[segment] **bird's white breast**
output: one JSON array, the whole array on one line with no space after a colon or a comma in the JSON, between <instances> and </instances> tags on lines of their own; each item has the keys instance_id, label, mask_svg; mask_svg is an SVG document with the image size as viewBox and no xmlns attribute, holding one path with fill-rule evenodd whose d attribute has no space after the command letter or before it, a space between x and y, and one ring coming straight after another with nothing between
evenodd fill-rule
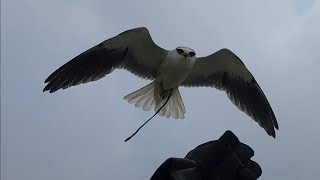
<instances>
[{"instance_id":1,"label":"bird's white breast","mask_svg":"<svg viewBox=\"0 0 320 180\"><path fill-rule=\"evenodd\" d=\"M178 56L174 54L168 54L167 58L166 58L160 66L158 70L158 79L162 82L164 90L175 88L181 85L182 82L188 77L192 70L195 60L195 58L185 58L181 56Z\"/></svg>"}]
</instances>

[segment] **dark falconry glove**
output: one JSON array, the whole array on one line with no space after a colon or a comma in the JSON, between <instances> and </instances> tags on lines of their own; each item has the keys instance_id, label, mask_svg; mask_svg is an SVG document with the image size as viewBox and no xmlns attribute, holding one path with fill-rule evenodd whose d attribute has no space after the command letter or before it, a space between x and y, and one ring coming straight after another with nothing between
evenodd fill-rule
<instances>
[{"instance_id":1,"label":"dark falconry glove","mask_svg":"<svg viewBox=\"0 0 320 180\"><path fill-rule=\"evenodd\" d=\"M198 146L187 154L185 158L169 158L158 168L151 178L151 180L256 180L261 176L262 170L258 164L250 159L254 155L254 151L247 145L240 142L236 136L231 131L227 131L217 140L208 142Z\"/></svg>"}]
</instances>

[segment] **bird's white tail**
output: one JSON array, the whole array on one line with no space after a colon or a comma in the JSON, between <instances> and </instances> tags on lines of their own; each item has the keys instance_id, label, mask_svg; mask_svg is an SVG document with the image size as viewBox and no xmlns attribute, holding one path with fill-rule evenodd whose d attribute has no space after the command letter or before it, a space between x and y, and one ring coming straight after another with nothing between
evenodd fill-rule
<instances>
[{"instance_id":1,"label":"bird's white tail","mask_svg":"<svg viewBox=\"0 0 320 180\"><path fill-rule=\"evenodd\" d=\"M160 116L164 116L168 118L171 116L176 119L180 118L184 118L184 114L186 113L185 107L180 94L178 88L172 89L173 90L168 90L164 92L162 90L162 99L160 96L162 87L155 81L154 81L149 84L136 91L129 94L124 97L124 101L125 100L132 104L135 104L136 107L142 107L144 111L149 111L153 106L155 111L159 110L166 101L169 95L170 92L171 94L170 98L165 106L160 110L159 114Z\"/></svg>"}]
</instances>

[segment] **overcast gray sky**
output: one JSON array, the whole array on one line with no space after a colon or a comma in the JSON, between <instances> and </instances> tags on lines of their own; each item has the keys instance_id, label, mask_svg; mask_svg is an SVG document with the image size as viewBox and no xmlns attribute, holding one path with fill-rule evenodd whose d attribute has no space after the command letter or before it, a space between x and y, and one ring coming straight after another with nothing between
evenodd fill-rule
<instances>
[{"instance_id":1,"label":"overcast gray sky","mask_svg":"<svg viewBox=\"0 0 320 180\"><path fill-rule=\"evenodd\" d=\"M314 179L320 176L319 167L320 157L319 122L320 98L319 68L320 26L320 0L308 0L230 1L204 1L178 0L146 1L58 0L2 0L1 9L1 180L27 180L44 179L48 180L93 179L99 180L114 179L148 179L162 162L169 157L184 157L188 151L200 144L218 138L228 129L233 131L241 141L251 146L255 151L254 159L261 165L263 172L261 179ZM147 84L148 81L140 79L123 70L117 70L102 80L51 94L42 92L45 78L56 69L80 53L104 40L131 28L146 25L157 44L166 49L172 49L181 45L193 48L199 56L205 56L225 47L235 52L243 61L255 77L266 95L277 117L280 128L275 139L271 138L252 120L233 106L223 91L207 88L180 88L187 111L185 120L166 119L158 116L152 121L135 137L126 144L122 141L154 113L145 112L124 101L123 96Z\"/></svg>"}]
</instances>

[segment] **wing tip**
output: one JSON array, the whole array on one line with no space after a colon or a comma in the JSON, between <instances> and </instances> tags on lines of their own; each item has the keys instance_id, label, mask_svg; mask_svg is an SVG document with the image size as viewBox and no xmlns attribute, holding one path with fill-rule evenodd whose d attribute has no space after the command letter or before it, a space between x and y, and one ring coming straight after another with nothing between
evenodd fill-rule
<instances>
[{"instance_id":1,"label":"wing tip","mask_svg":"<svg viewBox=\"0 0 320 180\"><path fill-rule=\"evenodd\" d=\"M50 80L50 76L46 78L44 82L44 83L48 83L51 79Z\"/></svg>"},{"instance_id":2,"label":"wing tip","mask_svg":"<svg viewBox=\"0 0 320 180\"><path fill-rule=\"evenodd\" d=\"M49 90L50 88L49 89L47 84L43 89L43 92L45 92Z\"/></svg>"},{"instance_id":3,"label":"wing tip","mask_svg":"<svg viewBox=\"0 0 320 180\"><path fill-rule=\"evenodd\" d=\"M53 86L52 87L52 83L51 85L49 81L49 85L48 83L43 90L43 92L49 91L47 92L52 93L53 93L62 88L60 87L61 88L57 88Z\"/></svg>"},{"instance_id":4,"label":"wing tip","mask_svg":"<svg viewBox=\"0 0 320 180\"><path fill-rule=\"evenodd\" d=\"M278 126L278 123L275 117L274 117L274 119L273 119L273 125L276 129L279 130L279 126ZM274 115L273 115L274 116Z\"/></svg>"},{"instance_id":5,"label":"wing tip","mask_svg":"<svg viewBox=\"0 0 320 180\"><path fill-rule=\"evenodd\" d=\"M276 133L273 127L272 130L272 131L268 133L269 135L275 139L276 137Z\"/></svg>"},{"instance_id":6,"label":"wing tip","mask_svg":"<svg viewBox=\"0 0 320 180\"><path fill-rule=\"evenodd\" d=\"M264 128L268 135L269 135L275 139L276 137L276 130L279 130L278 124L277 123L273 123L277 121L274 119L272 119L272 126L268 127L266 127Z\"/></svg>"}]
</instances>

